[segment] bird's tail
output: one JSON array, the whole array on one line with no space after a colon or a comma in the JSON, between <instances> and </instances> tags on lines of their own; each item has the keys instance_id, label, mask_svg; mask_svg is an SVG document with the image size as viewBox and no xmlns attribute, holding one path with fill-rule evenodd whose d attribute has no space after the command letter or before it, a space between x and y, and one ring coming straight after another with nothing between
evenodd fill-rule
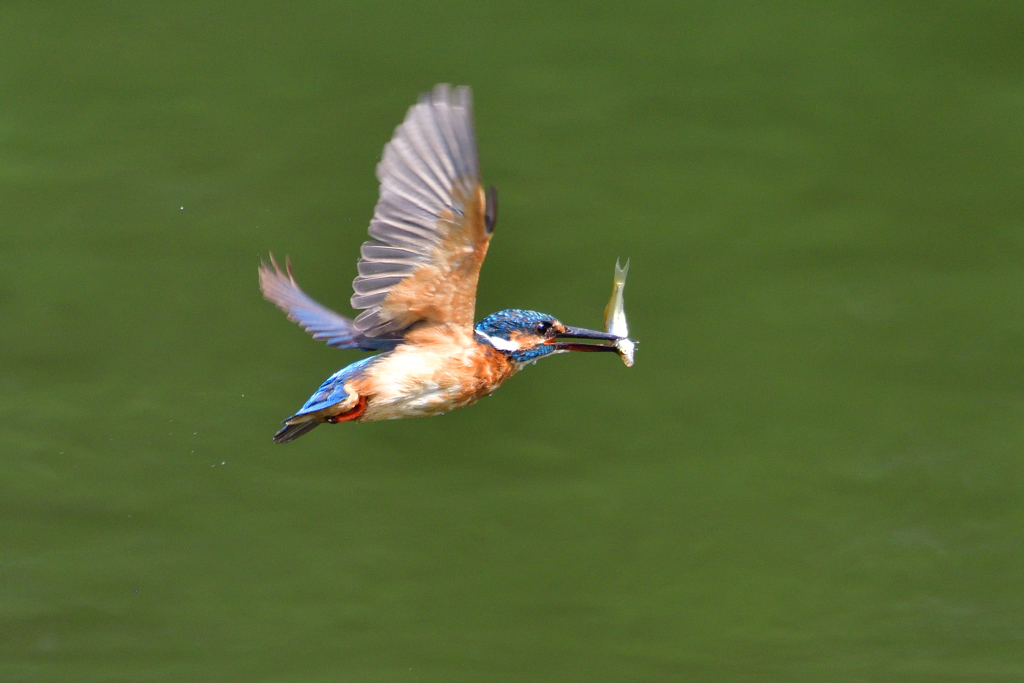
<instances>
[{"instance_id":1,"label":"bird's tail","mask_svg":"<svg viewBox=\"0 0 1024 683\"><path fill-rule=\"evenodd\" d=\"M287 443L296 439L312 430L321 423L315 419L311 419L306 421L295 424L287 424L274 435L273 440L276 443Z\"/></svg>"}]
</instances>

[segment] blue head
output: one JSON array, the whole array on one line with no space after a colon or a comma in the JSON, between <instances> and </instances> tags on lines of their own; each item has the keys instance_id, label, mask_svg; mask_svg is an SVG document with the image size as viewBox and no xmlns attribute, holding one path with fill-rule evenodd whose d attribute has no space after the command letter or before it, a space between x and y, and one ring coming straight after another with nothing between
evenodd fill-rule
<instances>
[{"instance_id":1,"label":"blue head","mask_svg":"<svg viewBox=\"0 0 1024 683\"><path fill-rule=\"evenodd\" d=\"M552 316L540 312L517 309L508 309L488 315L475 326L477 340L492 347L514 361L520 363L527 363L553 353L572 351L595 351L602 350L615 351L614 345L588 344L558 342L558 338L567 337L609 341L614 341L617 337L607 333L566 326Z\"/></svg>"}]
</instances>

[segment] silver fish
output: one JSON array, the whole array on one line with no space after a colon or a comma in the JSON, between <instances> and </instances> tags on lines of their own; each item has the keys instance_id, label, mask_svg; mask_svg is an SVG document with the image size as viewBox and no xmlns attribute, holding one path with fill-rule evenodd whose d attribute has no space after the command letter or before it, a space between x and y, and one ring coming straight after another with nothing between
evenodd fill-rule
<instances>
[{"instance_id":1,"label":"silver fish","mask_svg":"<svg viewBox=\"0 0 1024 683\"><path fill-rule=\"evenodd\" d=\"M618 338L614 344L616 350L626 366L631 367L634 363L634 357L636 342L628 338L628 327L624 310L623 290L629 267L629 259L623 268L617 259L615 266L612 294L605 310L605 327L607 332L614 335Z\"/></svg>"}]
</instances>

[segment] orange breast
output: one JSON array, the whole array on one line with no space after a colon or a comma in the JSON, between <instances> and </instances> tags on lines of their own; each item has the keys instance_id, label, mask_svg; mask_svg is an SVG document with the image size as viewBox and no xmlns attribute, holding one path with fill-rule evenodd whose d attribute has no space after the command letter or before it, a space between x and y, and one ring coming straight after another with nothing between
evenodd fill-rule
<instances>
[{"instance_id":1,"label":"orange breast","mask_svg":"<svg viewBox=\"0 0 1024 683\"><path fill-rule=\"evenodd\" d=\"M367 408L358 421L369 421L435 415L469 405L492 392L519 368L490 347L476 342L472 335L458 325L425 328L411 332L405 342L369 368L363 376L351 382L351 389L367 399Z\"/></svg>"}]
</instances>

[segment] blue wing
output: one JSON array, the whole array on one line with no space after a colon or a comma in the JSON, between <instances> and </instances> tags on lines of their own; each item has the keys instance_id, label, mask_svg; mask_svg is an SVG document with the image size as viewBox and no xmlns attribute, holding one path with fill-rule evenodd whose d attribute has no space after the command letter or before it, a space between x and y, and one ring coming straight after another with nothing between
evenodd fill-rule
<instances>
[{"instance_id":1,"label":"blue wing","mask_svg":"<svg viewBox=\"0 0 1024 683\"><path fill-rule=\"evenodd\" d=\"M287 419L285 423L305 415L325 409L346 399L348 395L344 387L346 382L363 371L369 365L382 356L378 355L363 359L344 368L328 378L295 415Z\"/></svg>"},{"instance_id":2,"label":"blue wing","mask_svg":"<svg viewBox=\"0 0 1024 683\"><path fill-rule=\"evenodd\" d=\"M381 350L391 350L401 341L393 337L368 337L354 327L353 321L321 305L306 294L297 284L291 272L290 263L286 262L286 269L282 269L271 255L271 265L262 262L259 271L260 286L265 297L285 312L290 320L300 325L316 339L325 341L330 346L346 349Z\"/></svg>"},{"instance_id":3,"label":"blue wing","mask_svg":"<svg viewBox=\"0 0 1024 683\"><path fill-rule=\"evenodd\" d=\"M292 441L309 432L324 421L314 414L343 401L349 397L344 387L348 380L358 375L369 365L385 354L381 354L356 362L337 372L326 380L297 413L284 421L284 426L274 435L273 440L277 443L286 443Z\"/></svg>"}]
</instances>

